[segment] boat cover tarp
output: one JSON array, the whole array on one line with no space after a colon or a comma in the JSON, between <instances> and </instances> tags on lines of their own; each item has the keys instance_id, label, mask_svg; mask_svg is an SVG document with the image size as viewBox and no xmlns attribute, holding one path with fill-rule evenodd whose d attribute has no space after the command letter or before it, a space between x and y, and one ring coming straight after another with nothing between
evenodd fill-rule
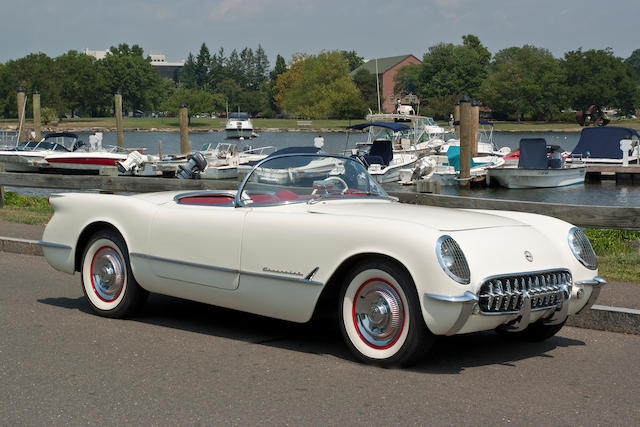
<instances>
[{"instance_id":1,"label":"boat cover tarp","mask_svg":"<svg viewBox=\"0 0 640 427\"><path fill-rule=\"evenodd\" d=\"M519 143L520 149L520 154L518 164L518 168L527 169L547 169L548 165L547 150L546 140L543 138L522 138Z\"/></svg>"},{"instance_id":2,"label":"boat cover tarp","mask_svg":"<svg viewBox=\"0 0 640 427\"><path fill-rule=\"evenodd\" d=\"M408 125L394 122L369 122L365 123L355 125L349 126L346 129L362 130L369 127L374 126L389 129L395 132L408 130L412 129Z\"/></svg>"},{"instance_id":3,"label":"boat cover tarp","mask_svg":"<svg viewBox=\"0 0 640 427\"><path fill-rule=\"evenodd\" d=\"M393 147L391 141L385 140L378 140L373 142L370 149L368 154L364 156L365 160L369 165L374 163L383 165L384 166L388 166L393 158Z\"/></svg>"},{"instance_id":4,"label":"boat cover tarp","mask_svg":"<svg viewBox=\"0 0 640 427\"><path fill-rule=\"evenodd\" d=\"M578 143L570 155L574 156L578 156L594 158L617 159L622 159L623 155L620 149L620 140L627 139L632 139L634 136L640 139L640 134L637 130L629 128L612 126L603 126L583 129Z\"/></svg>"},{"instance_id":5,"label":"boat cover tarp","mask_svg":"<svg viewBox=\"0 0 640 427\"><path fill-rule=\"evenodd\" d=\"M449 165L454 167L455 171L460 172L460 147L451 145L448 149L446 153L448 160ZM470 160L470 167L472 168L478 165L473 161L473 157Z\"/></svg>"},{"instance_id":6,"label":"boat cover tarp","mask_svg":"<svg viewBox=\"0 0 640 427\"><path fill-rule=\"evenodd\" d=\"M49 133L44 136L44 139L55 138L65 137L66 138L73 138L77 139L78 137L79 136L74 133L66 132L58 132L54 133Z\"/></svg>"}]
</instances>

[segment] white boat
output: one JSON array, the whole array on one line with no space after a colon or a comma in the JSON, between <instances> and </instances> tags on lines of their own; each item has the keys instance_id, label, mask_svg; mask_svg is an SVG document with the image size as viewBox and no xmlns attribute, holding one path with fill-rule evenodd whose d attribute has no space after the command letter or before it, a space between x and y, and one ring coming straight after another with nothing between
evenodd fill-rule
<instances>
[{"instance_id":1,"label":"white boat","mask_svg":"<svg viewBox=\"0 0 640 427\"><path fill-rule=\"evenodd\" d=\"M414 167L419 157L419 152L414 148L413 150L407 149L394 150L394 141L399 133L408 131L411 129L407 124L392 122L369 122L351 126L346 129L355 130L363 130L368 129L368 137L367 141L356 144L356 148L350 154L357 156L365 166L370 174L380 183L386 183L400 181L400 170Z\"/></svg>"},{"instance_id":2,"label":"white boat","mask_svg":"<svg viewBox=\"0 0 640 427\"><path fill-rule=\"evenodd\" d=\"M42 140L38 141L21 142L11 149L0 151L0 162L4 163L6 172L33 172L38 171L40 167L48 165L44 159L48 156L57 153L69 153L78 148L82 143L76 134L65 132L47 134Z\"/></svg>"},{"instance_id":3,"label":"white boat","mask_svg":"<svg viewBox=\"0 0 640 427\"><path fill-rule=\"evenodd\" d=\"M366 120L377 123L385 122L406 124L410 128L402 131L396 131L392 136L394 151L414 152L419 155L436 153L440 146L445 143L446 130L435 122L431 117L421 116L410 114L370 114L366 116Z\"/></svg>"},{"instance_id":4,"label":"white boat","mask_svg":"<svg viewBox=\"0 0 640 427\"><path fill-rule=\"evenodd\" d=\"M541 188L552 188L580 184L584 183L586 172L586 165L565 165L561 154L557 151L548 158L548 148L544 139L540 138L522 139L520 143L520 154L518 164L492 168L488 170L487 179L488 183L494 180L504 187L512 189Z\"/></svg>"},{"instance_id":5,"label":"white boat","mask_svg":"<svg viewBox=\"0 0 640 427\"><path fill-rule=\"evenodd\" d=\"M485 120L480 120L479 123L480 126L477 137L477 156L505 156L511 153L511 149L508 147L497 148L493 140L493 123ZM441 145L439 152L444 155L451 146L460 146L460 139L454 136L454 137L447 139L445 143ZM456 125L458 122L454 122Z\"/></svg>"},{"instance_id":6,"label":"white boat","mask_svg":"<svg viewBox=\"0 0 640 427\"><path fill-rule=\"evenodd\" d=\"M421 158L417 166L418 170L413 175L425 179L439 182L441 186L459 185L462 180L460 177L460 150L458 146L451 146L445 155L433 155ZM487 171L491 168L500 166L504 164L504 159L500 156L491 155L493 156L479 156L471 158L470 167L470 177L466 179L473 182L486 180Z\"/></svg>"},{"instance_id":7,"label":"white boat","mask_svg":"<svg viewBox=\"0 0 640 427\"><path fill-rule=\"evenodd\" d=\"M580 138L576 146L566 160L568 163L582 163L613 164L622 165L625 161L625 156L621 146L621 141L630 141L626 156L626 161L630 164L640 164L640 132L631 128L612 126L604 126L600 127L589 127L582 130Z\"/></svg>"},{"instance_id":8,"label":"white boat","mask_svg":"<svg viewBox=\"0 0 640 427\"><path fill-rule=\"evenodd\" d=\"M102 148L102 133L99 132L89 137L89 145L85 146L81 149L70 152L53 153L48 155L44 158L45 163L40 166L52 169L81 171L89 173L98 173L101 167L106 166L115 166L120 162L124 162L128 157L132 151L142 151L143 161L147 161L148 158L142 149L124 149L114 146L107 148Z\"/></svg>"},{"instance_id":9,"label":"white boat","mask_svg":"<svg viewBox=\"0 0 640 427\"><path fill-rule=\"evenodd\" d=\"M229 113L227 119L225 129L227 138L240 138L247 139L253 137L254 133L253 130L253 126L248 112L235 112L233 113Z\"/></svg>"}]
</instances>

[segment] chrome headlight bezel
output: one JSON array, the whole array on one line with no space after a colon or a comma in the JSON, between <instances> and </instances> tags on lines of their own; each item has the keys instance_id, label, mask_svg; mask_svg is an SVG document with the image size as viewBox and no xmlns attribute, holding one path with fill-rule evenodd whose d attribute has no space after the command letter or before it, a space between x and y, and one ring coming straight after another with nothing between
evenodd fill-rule
<instances>
[{"instance_id":1,"label":"chrome headlight bezel","mask_svg":"<svg viewBox=\"0 0 640 427\"><path fill-rule=\"evenodd\" d=\"M569 230L568 237L568 244L573 254L580 263L589 270L596 270L598 267L598 262L597 257L585 233L579 227L574 227Z\"/></svg>"},{"instance_id":2,"label":"chrome headlight bezel","mask_svg":"<svg viewBox=\"0 0 640 427\"><path fill-rule=\"evenodd\" d=\"M441 267L449 277L458 283L465 285L470 284L470 269L464 253L456 241L450 235L443 235L436 241L436 252L437 258Z\"/></svg>"}]
</instances>

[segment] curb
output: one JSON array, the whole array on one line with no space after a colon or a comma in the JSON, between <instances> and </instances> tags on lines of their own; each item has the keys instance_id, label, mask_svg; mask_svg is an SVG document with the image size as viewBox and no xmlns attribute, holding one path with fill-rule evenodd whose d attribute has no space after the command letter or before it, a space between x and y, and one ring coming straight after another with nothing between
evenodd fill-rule
<instances>
[{"instance_id":1,"label":"curb","mask_svg":"<svg viewBox=\"0 0 640 427\"><path fill-rule=\"evenodd\" d=\"M570 316L566 323L569 326L613 332L633 334L640 335L640 310L606 306L596 305L578 314ZM35 240L5 237L0 236L0 251L22 254L43 256L43 251L39 241Z\"/></svg>"},{"instance_id":2,"label":"curb","mask_svg":"<svg viewBox=\"0 0 640 427\"><path fill-rule=\"evenodd\" d=\"M43 256L43 251L39 241L26 239L4 237L0 236L0 251L8 252L12 253L34 255Z\"/></svg>"}]
</instances>

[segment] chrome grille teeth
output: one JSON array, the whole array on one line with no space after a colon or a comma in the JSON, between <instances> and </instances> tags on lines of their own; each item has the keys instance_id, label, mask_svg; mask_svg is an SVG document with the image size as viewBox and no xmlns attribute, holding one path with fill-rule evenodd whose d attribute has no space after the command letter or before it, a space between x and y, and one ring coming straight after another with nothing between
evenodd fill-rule
<instances>
[{"instance_id":1,"label":"chrome grille teeth","mask_svg":"<svg viewBox=\"0 0 640 427\"><path fill-rule=\"evenodd\" d=\"M564 301L564 288L571 285L572 279L570 273L563 271L548 272L499 277L489 280L482 284L479 294L480 310L485 313L512 313L520 310L524 301L525 292L529 297L531 309L546 309L556 306Z\"/></svg>"}]
</instances>

